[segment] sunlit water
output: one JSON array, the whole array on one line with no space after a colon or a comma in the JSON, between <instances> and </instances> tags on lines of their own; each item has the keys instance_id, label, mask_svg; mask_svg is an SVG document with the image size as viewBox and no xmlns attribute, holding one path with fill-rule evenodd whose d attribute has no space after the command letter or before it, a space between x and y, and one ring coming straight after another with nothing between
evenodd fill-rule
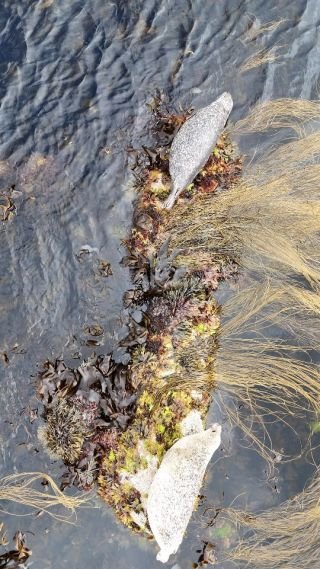
<instances>
[{"instance_id":1,"label":"sunlit water","mask_svg":"<svg viewBox=\"0 0 320 569\"><path fill-rule=\"evenodd\" d=\"M84 327L93 323L103 326L104 334L96 351L104 353L116 348L119 339L126 334L122 297L130 282L128 270L119 264L124 252L121 242L129 229L133 198L128 150L149 143L147 101L160 88L175 105L201 107L225 90L231 91L235 104L231 120L239 119L256 101L279 97L318 98L320 61L319 21L320 7L318 0L258 1L232 0L123 0L33 0L1 0L0 7L0 190L5 193L13 184L17 215L1 226L0 287L0 352L8 356L1 358L0 474L31 469L45 471L58 479L64 467L50 462L36 441L37 420L31 424L25 410L38 407L31 380L42 361L62 355L75 365L91 352ZM155 543L134 536L116 523L110 511L97 500L98 509L79 512L76 526L62 525L47 517L13 518L4 516L10 538L16 528L33 533L27 534L33 568L60 567L109 569L161 567L155 559ZM257 509L275 504L302 489L313 468L302 460L279 466L276 480L266 481L265 466L236 431L225 425L222 448L216 453L209 468L202 506L194 517L180 551L168 563L186 569L197 561L203 542L217 537L205 525L206 516L199 516L210 506L222 507L238 497L239 503ZM275 48L278 60L242 74L241 64L258 50ZM287 429L273 426L277 452L299 453ZM275 32L256 36L250 32L253 20L257 26L282 18L286 19ZM105 278L98 271L100 259L110 262L113 275ZM218 418L214 408L209 419ZM119 360L125 355L117 350Z\"/></svg>"}]
</instances>

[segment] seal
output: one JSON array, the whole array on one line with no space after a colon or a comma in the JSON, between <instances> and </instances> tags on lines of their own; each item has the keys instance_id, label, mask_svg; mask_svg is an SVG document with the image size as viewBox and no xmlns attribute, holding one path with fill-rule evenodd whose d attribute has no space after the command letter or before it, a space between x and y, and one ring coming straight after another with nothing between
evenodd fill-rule
<instances>
[{"instance_id":1,"label":"seal","mask_svg":"<svg viewBox=\"0 0 320 569\"><path fill-rule=\"evenodd\" d=\"M170 152L169 163L169 168L172 185L172 189L170 195L164 203L163 207L169 209L173 206L178 196L193 180L207 161L212 151L216 144L218 138L224 128L233 107L233 101L230 93L224 92L221 96L209 105L199 110L193 115L181 126L172 143Z\"/></svg>"},{"instance_id":2,"label":"seal","mask_svg":"<svg viewBox=\"0 0 320 569\"><path fill-rule=\"evenodd\" d=\"M157 471L150 487L147 504L147 515L151 530L160 548L156 559L166 563L170 555L176 553L181 542L194 508L195 503L201 487L206 468L213 454L220 447L221 437L221 425L213 424L209 429L183 437L174 444L165 455Z\"/></svg>"}]
</instances>

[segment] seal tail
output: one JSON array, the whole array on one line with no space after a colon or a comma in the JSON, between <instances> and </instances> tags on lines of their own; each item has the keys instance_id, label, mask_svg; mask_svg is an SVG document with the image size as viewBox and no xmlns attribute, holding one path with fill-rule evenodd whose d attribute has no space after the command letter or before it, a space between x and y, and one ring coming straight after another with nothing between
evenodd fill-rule
<instances>
[{"instance_id":1,"label":"seal tail","mask_svg":"<svg viewBox=\"0 0 320 569\"><path fill-rule=\"evenodd\" d=\"M168 197L163 203L162 207L166 209L171 209L173 206L178 196L183 190L185 188L177 187L174 183L171 191Z\"/></svg>"},{"instance_id":2,"label":"seal tail","mask_svg":"<svg viewBox=\"0 0 320 569\"><path fill-rule=\"evenodd\" d=\"M172 192L167 199L163 202L162 207L165 209L171 209L173 206L175 202L175 196Z\"/></svg>"}]
</instances>

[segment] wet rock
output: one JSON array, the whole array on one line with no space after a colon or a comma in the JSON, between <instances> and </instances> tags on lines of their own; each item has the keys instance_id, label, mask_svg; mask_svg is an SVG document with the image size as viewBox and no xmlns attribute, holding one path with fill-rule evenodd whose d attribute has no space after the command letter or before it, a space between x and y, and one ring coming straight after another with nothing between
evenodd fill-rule
<instances>
[{"instance_id":1,"label":"wet rock","mask_svg":"<svg viewBox=\"0 0 320 569\"><path fill-rule=\"evenodd\" d=\"M157 558L159 561L166 562L171 554L176 552L181 543L193 510L196 499L200 490L207 465L213 454L219 446L221 441L221 426L215 424L205 431L184 437L174 444L164 457L151 485L147 505L148 521L153 534L160 548Z\"/></svg>"},{"instance_id":2,"label":"wet rock","mask_svg":"<svg viewBox=\"0 0 320 569\"><path fill-rule=\"evenodd\" d=\"M100 336L104 333L104 330L102 326L98 324L94 324L92 325L86 326L84 329L86 333L90 335L95 337Z\"/></svg>"},{"instance_id":3,"label":"wet rock","mask_svg":"<svg viewBox=\"0 0 320 569\"><path fill-rule=\"evenodd\" d=\"M182 436L185 436L193 434L202 432L204 430L200 411L193 409L181 422L181 430Z\"/></svg>"}]
</instances>

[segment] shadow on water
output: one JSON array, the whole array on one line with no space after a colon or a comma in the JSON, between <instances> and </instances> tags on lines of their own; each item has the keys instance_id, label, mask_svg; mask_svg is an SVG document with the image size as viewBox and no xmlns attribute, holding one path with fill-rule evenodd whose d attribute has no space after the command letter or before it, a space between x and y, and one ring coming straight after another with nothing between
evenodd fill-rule
<instances>
[{"instance_id":1,"label":"shadow on water","mask_svg":"<svg viewBox=\"0 0 320 569\"><path fill-rule=\"evenodd\" d=\"M149 143L147 101L157 88L165 91L173 103L203 105L228 88L236 102L232 120L239 118L254 102L282 96L316 98L318 93L319 47L317 27L320 17L318 0L281 2L281 7L272 2L235 0L214 3L197 0L159 1L55 0L2 0L0 10L0 194L13 197L17 213L1 223L0 292L1 412L0 443L1 456L0 475L23 470L44 470L57 479L64 470L59 463L50 463L36 441L37 419L30 423L30 410L38 408L30 378L44 359L61 355L74 365L92 352L86 326L98 323L104 331L95 349L98 354L113 350L125 332L126 317L121 299L130 282L127 270L119 264L124 252L121 242L130 226L133 195L127 150ZM81 511L75 526L63 525L45 517L5 518L9 538L17 527L28 533L34 569L55 566L85 568L158 567L153 543L132 535L117 524L106 507L97 501L98 509ZM312 472L312 466L303 459L279 466L278 480L266 481L264 464L235 431L225 431L222 449L210 466L200 513L196 513L182 548L170 563L185 569L197 561L203 542L220 537L227 548L231 536L225 531L212 537L212 527L203 527L210 505L220 507L238 499L253 510L273 505L302 489ZM262 48L269 49L276 45L284 46L280 59L241 74L240 65ZM290 431L272 425L279 455L284 447L290 453ZM287 18L273 33L252 34L262 23ZM101 273L101 261L110 263L112 275ZM117 351L118 359L126 355Z\"/></svg>"}]
</instances>

